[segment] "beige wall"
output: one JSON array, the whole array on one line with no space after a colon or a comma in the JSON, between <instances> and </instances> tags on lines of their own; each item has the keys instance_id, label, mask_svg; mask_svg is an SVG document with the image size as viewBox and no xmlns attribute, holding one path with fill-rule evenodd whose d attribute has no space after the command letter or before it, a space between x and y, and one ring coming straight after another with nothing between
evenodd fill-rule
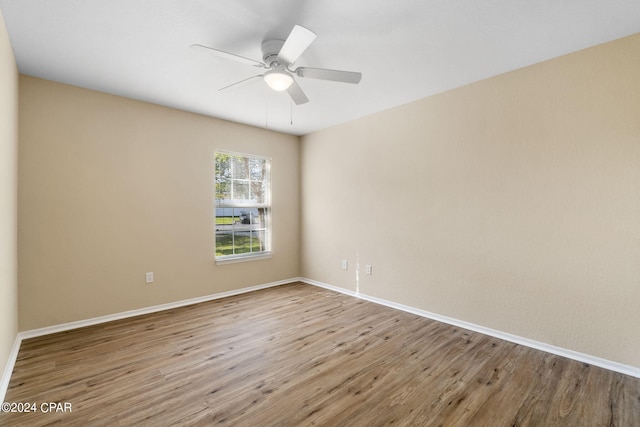
<instances>
[{"instance_id":1,"label":"beige wall","mask_svg":"<svg viewBox=\"0 0 640 427\"><path fill-rule=\"evenodd\" d=\"M640 158L640 34L486 80L304 137L301 154L302 186L302 273L304 277L535 340L634 366L640 366ZM351 260L349 271L340 270L340 259ZM365 264L373 264L373 276L364 275Z\"/></svg>"},{"instance_id":2,"label":"beige wall","mask_svg":"<svg viewBox=\"0 0 640 427\"><path fill-rule=\"evenodd\" d=\"M17 142L18 118L17 114L18 106L18 72L1 11L0 13L0 375L4 369L16 337L18 325L17 282L17 251L16 234L17 212Z\"/></svg>"},{"instance_id":3,"label":"beige wall","mask_svg":"<svg viewBox=\"0 0 640 427\"><path fill-rule=\"evenodd\" d=\"M299 140L294 137L20 75L19 143L19 328L25 330L84 319L296 277L299 271ZM216 266L213 258L214 178L214 150L221 149L272 157L273 213L273 255L271 259ZM154 271L155 284L145 284L145 274Z\"/></svg>"}]
</instances>

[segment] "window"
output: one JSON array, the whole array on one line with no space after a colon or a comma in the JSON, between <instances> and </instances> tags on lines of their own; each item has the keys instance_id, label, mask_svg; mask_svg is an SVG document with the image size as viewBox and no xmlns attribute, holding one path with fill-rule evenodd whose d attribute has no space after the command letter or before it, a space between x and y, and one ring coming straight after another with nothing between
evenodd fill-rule
<instances>
[{"instance_id":1,"label":"window","mask_svg":"<svg viewBox=\"0 0 640 427\"><path fill-rule=\"evenodd\" d=\"M242 259L270 254L270 159L256 156L225 152L216 152L215 159L215 180L216 184L215 207L215 254L216 260L225 260Z\"/></svg>"}]
</instances>

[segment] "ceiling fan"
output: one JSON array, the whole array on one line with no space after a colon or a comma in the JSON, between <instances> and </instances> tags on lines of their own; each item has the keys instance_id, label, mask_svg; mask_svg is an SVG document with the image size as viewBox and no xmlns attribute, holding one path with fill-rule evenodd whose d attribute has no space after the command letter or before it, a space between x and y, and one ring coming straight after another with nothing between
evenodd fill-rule
<instances>
[{"instance_id":1,"label":"ceiling fan","mask_svg":"<svg viewBox=\"0 0 640 427\"><path fill-rule=\"evenodd\" d=\"M257 78L262 78L270 88L276 91L286 91L297 105L303 104L309 101L303 91L294 78L294 76L356 84L360 82L362 74L357 72L305 67L291 68L302 54L317 37L315 33L304 27L295 25L286 40L267 40L262 43L263 62L213 48L197 44L193 44L190 48L212 54L219 57L237 61L265 69L264 73L247 78L219 89L221 91Z\"/></svg>"}]
</instances>

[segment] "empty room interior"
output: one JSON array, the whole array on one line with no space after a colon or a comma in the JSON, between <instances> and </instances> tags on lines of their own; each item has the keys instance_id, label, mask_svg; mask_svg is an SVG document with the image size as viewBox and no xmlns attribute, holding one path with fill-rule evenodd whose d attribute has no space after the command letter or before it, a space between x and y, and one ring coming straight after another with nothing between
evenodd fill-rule
<instances>
[{"instance_id":1,"label":"empty room interior","mask_svg":"<svg viewBox=\"0 0 640 427\"><path fill-rule=\"evenodd\" d=\"M511 426L515 425L640 426L640 2L628 0L544 3L501 1L308 2L148 1L0 0L0 373L0 425L356 425Z\"/></svg>"}]
</instances>

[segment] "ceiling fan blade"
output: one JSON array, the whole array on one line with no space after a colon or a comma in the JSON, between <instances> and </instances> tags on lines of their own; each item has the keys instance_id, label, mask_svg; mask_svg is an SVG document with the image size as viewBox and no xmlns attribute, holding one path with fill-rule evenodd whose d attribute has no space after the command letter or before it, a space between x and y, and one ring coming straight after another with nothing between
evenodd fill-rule
<instances>
[{"instance_id":1,"label":"ceiling fan blade","mask_svg":"<svg viewBox=\"0 0 640 427\"><path fill-rule=\"evenodd\" d=\"M287 90L287 91L292 99L296 105L300 105L308 102L308 99L300 87L294 79L292 83Z\"/></svg>"},{"instance_id":2,"label":"ceiling fan blade","mask_svg":"<svg viewBox=\"0 0 640 427\"><path fill-rule=\"evenodd\" d=\"M256 75L239 81L218 89L218 91L222 91L233 87L247 82L251 80L257 78L261 78L265 76L262 74L260 75Z\"/></svg>"},{"instance_id":3,"label":"ceiling fan blade","mask_svg":"<svg viewBox=\"0 0 640 427\"><path fill-rule=\"evenodd\" d=\"M205 53L214 55L225 59L229 59L244 63L258 67L266 67L263 63L252 59L241 56L198 44L194 44L189 47L193 50Z\"/></svg>"},{"instance_id":4,"label":"ceiling fan blade","mask_svg":"<svg viewBox=\"0 0 640 427\"><path fill-rule=\"evenodd\" d=\"M295 25L279 52L278 57L281 61L289 65L294 63L315 39L317 36L314 32L304 27L297 25Z\"/></svg>"},{"instance_id":5,"label":"ceiling fan blade","mask_svg":"<svg viewBox=\"0 0 640 427\"><path fill-rule=\"evenodd\" d=\"M358 72L324 69L318 68L300 67L295 70L295 73L299 76L305 78L310 78L356 84L359 83L362 77L362 73Z\"/></svg>"}]
</instances>

